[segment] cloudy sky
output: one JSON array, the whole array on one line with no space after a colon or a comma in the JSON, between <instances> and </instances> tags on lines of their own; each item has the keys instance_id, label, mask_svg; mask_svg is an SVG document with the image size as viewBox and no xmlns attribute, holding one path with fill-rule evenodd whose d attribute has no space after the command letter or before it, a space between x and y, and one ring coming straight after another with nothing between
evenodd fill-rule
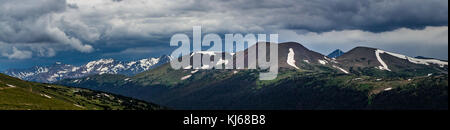
<instances>
[{"instance_id":1,"label":"cloudy sky","mask_svg":"<svg viewBox=\"0 0 450 130\"><path fill-rule=\"evenodd\" d=\"M169 0L4 0L0 0L0 69L29 67L36 65L47 65L59 61L70 64L82 64L88 61L103 58L113 58L121 60L131 60L169 54L174 48L169 47L169 41L171 36L177 33L190 33L193 26L202 26L203 33L217 33L221 35L228 33L279 33L280 42L291 41L296 41L315 51L326 54L336 49L347 51L357 46L368 46L413 56L423 56L448 59L448 0L442 0Z\"/></svg>"}]
</instances>

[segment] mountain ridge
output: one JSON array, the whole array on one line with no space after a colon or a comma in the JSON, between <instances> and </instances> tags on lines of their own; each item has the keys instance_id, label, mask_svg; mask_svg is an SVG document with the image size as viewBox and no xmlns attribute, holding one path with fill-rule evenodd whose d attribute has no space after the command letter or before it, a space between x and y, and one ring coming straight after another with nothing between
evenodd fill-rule
<instances>
[{"instance_id":1,"label":"mountain ridge","mask_svg":"<svg viewBox=\"0 0 450 130\"><path fill-rule=\"evenodd\" d=\"M310 69L310 64L317 64L331 67L343 73L350 73L355 70L360 71L361 69L373 67L379 69L390 65L383 65L379 62L384 62L383 57L388 63L385 64L393 64L394 67L392 67L394 71L401 71L405 69L398 69L401 68L428 68L423 66L417 65L418 63L412 64L405 61L403 57L408 57L403 55L400 58L399 54L389 52L374 48L358 46L347 52L335 58L323 55L314 51L310 50L301 44L294 42L288 42L284 43L278 43L279 49L279 67L284 68L299 69L303 68ZM131 76L148 70L169 62L171 57L164 55L158 58L150 58L133 61L124 62L111 59L101 59L89 62L80 66L69 65L58 62L50 66L37 66L27 69L9 69L3 72L8 75L20 78L26 80L47 83L51 83L62 79L71 78L79 78L91 75L100 74L121 74ZM200 54L201 56L206 55L213 55L222 54L222 56L232 53L221 52L207 53L193 52L190 56L191 60L194 55ZM254 65L258 63L248 63L247 59L248 55L248 48L242 51L244 54L245 68L250 64ZM437 70L441 72L448 70L448 63L444 63L445 61L440 60L443 64ZM416 61L426 62L426 60L435 60L432 58L415 58L409 57L405 59L408 60L412 59ZM380 57L376 57L374 50L379 50L383 52ZM257 43L249 48L254 48L262 43ZM236 59L233 63L234 67L236 65L236 61L241 61L240 59ZM227 60L222 58L222 62L228 62ZM421 63L431 66L427 63ZM331 54L340 50L338 49ZM368 62L364 64L362 61ZM272 43L265 43L268 45ZM232 54L234 58L236 56Z\"/></svg>"},{"instance_id":2,"label":"mountain ridge","mask_svg":"<svg viewBox=\"0 0 450 130\"><path fill-rule=\"evenodd\" d=\"M177 109L230 109L234 110L249 109L281 109L285 110L298 109L306 110L339 109L395 109L402 108L415 109L434 108L441 109L448 108L448 96L445 92L448 88L448 74L443 71L449 66L429 65L410 63L409 58L403 59L393 53L383 52L378 55L391 71L379 67L384 66L377 60L376 48L358 47L336 59L332 59L319 53L310 50L298 43L280 43L279 50L279 73L276 79L268 81L258 80L258 74L265 70L243 68L227 70L205 69L189 67L177 70L172 69L168 63L133 76L113 75L95 75L83 78L61 80L56 84L87 88L121 94L171 107ZM185 57L190 58L195 55L218 55L210 53L194 53ZM398 98L412 98L416 101L399 101ZM423 90L429 90L433 93L422 93ZM243 52L248 57L247 50ZM343 64L347 59L349 64ZM261 43L254 46L260 45L265 44ZM267 45L272 43L265 43ZM413 94L420 93L420 95Z\"/></svg>"},{"instance_id":3,"label":"mountain ridge","mask_svg":"<svg viewBox=\"0 0 450 130\"><path fill-rule=\"evenodd\" d=\"M139 60L134 61L130 61L124 62L115 60L111 58L105 59L101 59L89 62L83 65L78 66L66 64L59 62L49 66L36 66L26 69L9 69L3 72L8 75L29 81L41 82L46 83L51 83L62 79L71 78L77 78L84 77L89 75L98 74L116 74L133 75L150 69L170 61L170 56L164 55L157 58L147 58Z\"/></svg>"}]
</instances>

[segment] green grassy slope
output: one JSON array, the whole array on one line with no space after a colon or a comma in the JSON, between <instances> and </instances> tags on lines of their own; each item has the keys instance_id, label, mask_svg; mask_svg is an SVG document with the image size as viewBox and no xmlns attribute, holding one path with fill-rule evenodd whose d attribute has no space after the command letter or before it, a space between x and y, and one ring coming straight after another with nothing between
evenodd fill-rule
<instances>
[{"instance_id":1,"label":"green grassy slope","mask_svg":"<svg viewBox=\"0 0 450 130\"><path fill-rule=\"evenodd\" d=\"M0 74L0 110L151 110L162 109L157 105L121 96L79 88L72 88L61 86L28 82L15 78Z\"/></svg>"}]
</instances>

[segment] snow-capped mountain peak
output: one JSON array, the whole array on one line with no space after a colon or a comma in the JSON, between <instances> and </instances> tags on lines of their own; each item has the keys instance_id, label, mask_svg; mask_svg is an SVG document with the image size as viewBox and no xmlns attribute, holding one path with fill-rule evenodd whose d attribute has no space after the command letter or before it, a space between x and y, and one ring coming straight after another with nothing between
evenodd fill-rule
<instances>
[{"instance_id":1,"label":"snow-capped mountain peak","mask_svg":"<svg viewBox=\"0 0 450 130\"><path fill-rule=\"evenodd\" d=\"M170 62L170 57L164 55L160 57L156 58L149 58L133 61L129 61L125 62L112 59L101 59L89 62L83 65L79 66L69 65L58 62L50 66L46 66L44 67L38 66L27 69L11 69L4 72L5 74L19 78L25 80L40 82L49 83L68 78L77 78L84 77L89 75L102 74L116 74L133 75L153 68L166 63Z\"/></svg>"}]
</instances>

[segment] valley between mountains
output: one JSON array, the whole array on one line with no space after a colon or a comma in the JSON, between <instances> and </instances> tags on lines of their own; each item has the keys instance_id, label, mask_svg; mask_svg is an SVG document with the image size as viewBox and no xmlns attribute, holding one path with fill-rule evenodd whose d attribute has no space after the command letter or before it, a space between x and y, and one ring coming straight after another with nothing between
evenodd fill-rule
<instances>
[{"instance_id":1,"label":"valley between mountains","mask_svg":"<svg viewBox=\"0 0 450 130\"><path fill-rule=\"evenodd\" d=\"M278 77L274 80L267 81L259 80L259 73L266 70L235 69L231 70L207 70L189 67L179 70L172 69L169 62L176 59L166 56L150 59L150 63L144 62L135 62L136 66L129 65L134 62L122 62L111 60L92 62L80 67L76 67L69 65L57 65L26 70L9 70L3 73L25 80L52 83L50 86L70 86L78 88L62 88L70 90L82 90L92 92L100 91L117 94L150 102L173 109L218 110L337 110L402 110L419 109L448 110L448 61L419 57L411 57L374 48L362 47L357 47L345 53L338 50L327 56L310 50L298 43L289 42L278 44L279 70ZM235 57L235 53L211 52L196 52L185 57L191 58L196 55L219 58L217 65L235 64L239 60L229 61L222 58L226 55L231 55ZM156 105L143 103L145 108L160 108ZM49 89L44 85L35 83L28 84L37 84L36 89ZM266 45L275 43L258 43L249 48ZM81 104L72 101L67 106L76 107ZM15 85L2 80L3 88L8 88L8 84ZM45 95L39 97L41 93L32 91L37 97L45 99ZM248 50L240 52L249 57ZM244 62L245 66L258 63ZM58 78L48 79L57 73ZM22 104L21 108L29 108ZM67 73L60 73L66 69ZM54 90L55 94L61 90ZM59 68L54 71L50 68ZM202 66L206 68L214 66ZM124 109L128 107L118 107Z\"/></svg>"}]
</instances>

